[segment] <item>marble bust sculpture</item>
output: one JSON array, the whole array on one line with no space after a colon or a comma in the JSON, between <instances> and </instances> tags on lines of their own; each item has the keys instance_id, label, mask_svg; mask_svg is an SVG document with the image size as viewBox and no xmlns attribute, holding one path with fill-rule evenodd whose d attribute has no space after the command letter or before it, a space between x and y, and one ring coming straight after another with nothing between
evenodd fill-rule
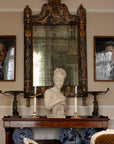
<instances>
[{"instance_id":1,"label":"marble bust sculpture","mask_svg":"<svg viewBox=\"0 0 114 144\"><path fill-rule=\"evenodd\" d=\"M56 68L54 71L53 79L54 85L52 88L46 90L44 94L44 104L46 109L49 110L50 114L49 113L48 118L50 117L51 118L65 118L65 113L66 99L62 92L61 93L61 88L63 85L64 81L66 77L66 73L64 69L60 68Z\"/></svg>"}]
</instances>

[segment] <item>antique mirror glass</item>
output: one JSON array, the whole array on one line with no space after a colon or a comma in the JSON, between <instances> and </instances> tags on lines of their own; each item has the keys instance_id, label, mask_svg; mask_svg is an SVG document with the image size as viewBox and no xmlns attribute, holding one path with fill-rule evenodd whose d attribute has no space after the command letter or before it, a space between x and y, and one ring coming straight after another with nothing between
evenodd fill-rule
<instances>
[{"instance_id":1,"label":"antique mirror glass","mask_svg":"<svg viewBox=\"0 0 114 144\"><path fill-rule=\"evenodd\" d=\"M46 88L53 86L53 82L52 78L53 76L53 72L55 68L60 67L64 68L67 73L67 77L65 81L63 90L71 94L74 90L75 85L78 85L78 96L86 96L87 86L87 73L86 50L86 12L82 5L79 7L77 15L71 15L68 10L65 4L61 4L60 0L49 0L48 3L43 5L41 13L37 15L32 15L31 9L27 5L24 11L24 40L25 46L24 53L25 61L24 83L24 87L25 97L27 98L33 95L34 86L37 86L37 93L43 94Z\"/></svg>"},{"instance_id":2,"label":"antique mirror glass","mask_svg":"<svg viewBox=\"0 0 114 144\"><path fill-rule=\"evenodd\" d=\"M52 25L54 26L49 25L41 26L35 26L37 25L33 26L33 71L33 86L52 86L53 84L53 79L52 81L53 73L54 69L55 69L58 67L63 67L67 73L67 76L64 84L65 86L74 85L78 85L78 58L77 39L77 29L76 25Z\"/></svg>"}]
</instances>

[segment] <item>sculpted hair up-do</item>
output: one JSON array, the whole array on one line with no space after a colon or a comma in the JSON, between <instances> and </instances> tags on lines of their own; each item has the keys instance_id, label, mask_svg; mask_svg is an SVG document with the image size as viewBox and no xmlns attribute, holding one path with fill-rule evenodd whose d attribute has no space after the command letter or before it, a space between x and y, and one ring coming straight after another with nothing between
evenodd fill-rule
<instances>
[{"instance_id":1,"label":"sculpted hair up-do","mask_svg":"<svg viewBox=\"0 0 114 144\"><path fill-rule=\"evenodd\" d=\"M66 71L62 68L56 68L54 71L54 77L61 76L65 79L67 74L66 75Z\"/></svg>"}]
</instances>

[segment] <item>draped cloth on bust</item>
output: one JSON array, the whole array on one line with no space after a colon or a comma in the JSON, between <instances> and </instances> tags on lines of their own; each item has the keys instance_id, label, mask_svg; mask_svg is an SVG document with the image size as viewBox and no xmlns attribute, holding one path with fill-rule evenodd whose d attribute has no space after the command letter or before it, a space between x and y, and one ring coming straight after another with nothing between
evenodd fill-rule
<instances>
[{"instance_id":1,"label":"draped cloth on bust","mask_svg":"<svg viewBox=\"0 0 114 144\"><path fill-rule=\"evenodd\" d=\"M49 88L51 89L46 90L44 97L44 101L46 109L51 110L52 110L52 113L59 117L60 115L64 115L64 112L66 104L65 103L66 99L62 92L60 93L54 90L54 88Z\"/></svg>"}]
</instances>

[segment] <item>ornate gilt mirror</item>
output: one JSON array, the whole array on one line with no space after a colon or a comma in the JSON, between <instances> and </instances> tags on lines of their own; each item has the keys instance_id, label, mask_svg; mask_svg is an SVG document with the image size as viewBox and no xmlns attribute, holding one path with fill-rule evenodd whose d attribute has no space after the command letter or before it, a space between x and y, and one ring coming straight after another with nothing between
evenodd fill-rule
<instances>
[{"instance_id":1,"label":"ornate gilt mirror","mask_svg":"<svg viewBox=\"0 0 114 144\"><path fill-rule=\"evenodd\" d=\"M48 0L48 4L44 4L42 8L41 13L36 15L32 15L32 11L29 6L26 6L24 13L24 86L25 98L29 98L32 94L33 96L34 86L37 86L37 94L43 94L47 88L53 86L53 82L52 78L53 76L53 72L56 67L60 67L64 68L67 73L67 77L64 84L63 90L69 93L73 93L75 85L78 85L78 96L87 96L87 68L86 45L86 11L81 4L77 11L77 15L72 15L65 4L62 4L60 0Z\"/></svg>"}]
</instances>

